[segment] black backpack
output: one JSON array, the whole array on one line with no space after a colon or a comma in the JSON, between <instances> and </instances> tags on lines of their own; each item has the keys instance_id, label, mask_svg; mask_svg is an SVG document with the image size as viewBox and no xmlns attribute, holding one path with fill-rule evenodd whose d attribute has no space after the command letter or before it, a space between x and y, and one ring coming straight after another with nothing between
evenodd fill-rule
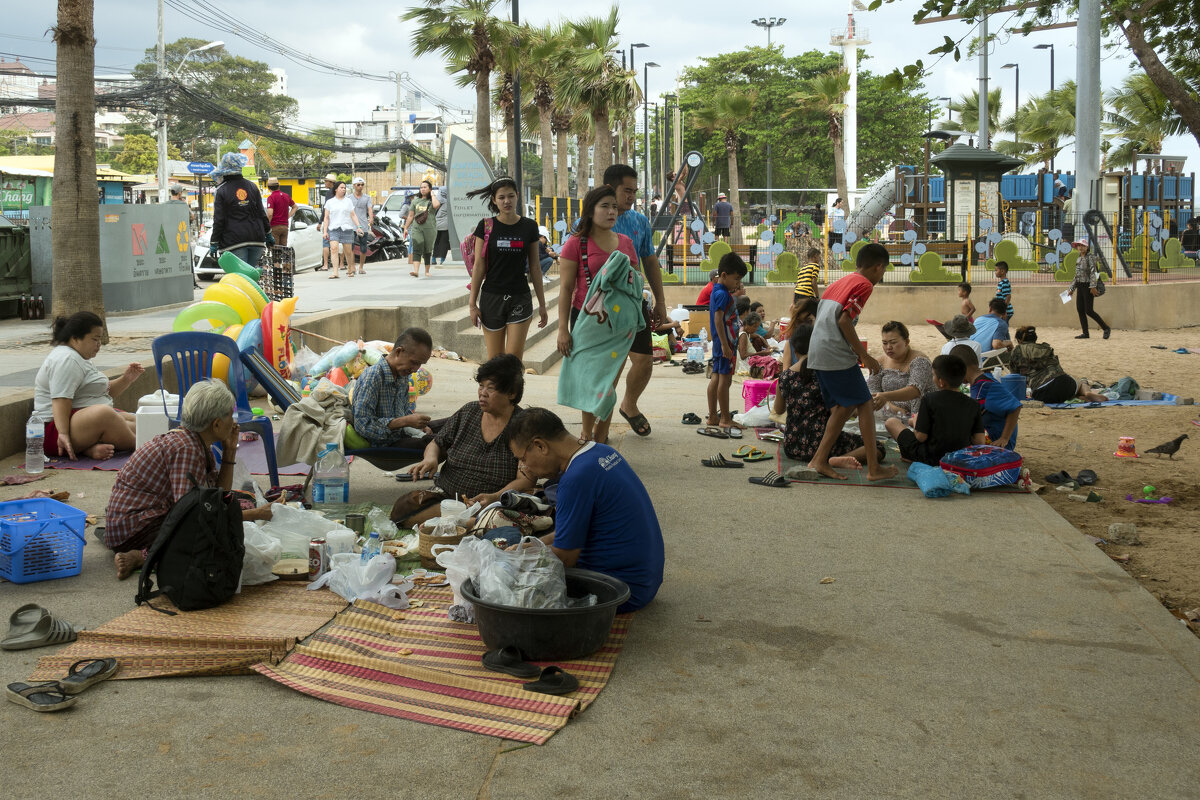
<instances>
[{"instance_id":1,"label":"black backpack","mask_svg":"<svg viewBox=\"0 0 1200 800\"><path fill-rule=\"evenodd\" d=\"M231 599L239 587L245 550L241 507L232 493L218 488L201 488L195 486L171 508L147 556L140 578L136 603L140 605L164 594L182 611L200 610L217 606ZM156 580L158 589L151 589ZM175 613L155 608L163 613Z\"/></svg>"}]
</instances>

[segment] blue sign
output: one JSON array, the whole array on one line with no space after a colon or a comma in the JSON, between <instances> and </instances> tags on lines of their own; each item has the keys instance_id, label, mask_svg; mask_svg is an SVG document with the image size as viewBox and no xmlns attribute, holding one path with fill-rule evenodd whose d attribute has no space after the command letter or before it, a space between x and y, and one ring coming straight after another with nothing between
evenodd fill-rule
<instances>
[{"instance_id":1,"label":"blue sign","mask_svg":"<svg viewBox=\"0 0 1200 800\"><path fill-rule=\"evenodd\" d=\"M215 168L214 164L206 162L190 162L187 167L188 171L192 174L197 175L206 175L212 172Z\"/></svg>"}]
</instances>

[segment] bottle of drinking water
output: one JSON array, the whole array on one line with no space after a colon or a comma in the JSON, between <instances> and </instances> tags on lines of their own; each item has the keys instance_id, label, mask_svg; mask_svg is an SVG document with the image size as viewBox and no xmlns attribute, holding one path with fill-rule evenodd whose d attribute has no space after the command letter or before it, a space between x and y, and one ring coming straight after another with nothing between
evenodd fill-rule
<instances>
[{"instance_id":1,"label":"bottle of drinking water","mask_svg":"<svg viewBox=\"0 0 1200 800\"><path fill-rule=\"evenodd\" d=\"M316 462L312 493L313 506L327 506L349 503L349 483L348 466L345 459L339 451L336 443L327 443Z\"/></svg>"},{"instance_id":2,"label":"bottle of drinking water","mask_svg":"<svg viewBox=\"0 0 1200 800\"><path fill-rule=\"evenodd\" d=\"M44 443L45 435L44 424L38 420L36 416L31 416L27 422L26 429L26 462L25 469L28 474L41 474L44 470Z\"/></svg>"},{"instance_id":3,"label":"bottle of drinking water","mask_svg":"<svg viewBox=\"0 0 1200 800\"><path fill-rule=\"evenodd\" d=\"M378 532L372 529L367 543L363 546L360 557L361 563L365 564L369 562L372 557L381 553L381 544Z\"/></svg>"}]
</instances>

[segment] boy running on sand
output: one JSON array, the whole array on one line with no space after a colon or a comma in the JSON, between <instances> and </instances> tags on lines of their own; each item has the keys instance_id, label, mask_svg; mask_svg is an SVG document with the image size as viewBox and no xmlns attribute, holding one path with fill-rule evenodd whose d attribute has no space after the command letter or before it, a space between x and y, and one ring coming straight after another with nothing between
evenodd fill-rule
<instances>
[{"instance_id":1,"label":"boy running on sand","mask_svg":"<svg viewBox=\"0 0 1200 800\"><path fill-rule=\"evenodd\" d=\"M997 279L997 284L996 297L1004 300L1006 305L1006 320L1011 320L1014 313L1011 297L1012 293L1011 284L1007 276L1009 269L1007 262L1003 261L998 261L995 266L995 275Z\"/></svg>"},{"instance_id":2,"label":"boy running on sand","mask_svg":"<svg viewBox=\"0 0 1200 800\"><path fill-rule=\"evenodd\" d=\"M877 451L872 398L859 366L860 361L872 374L880 371L880 364L867 353L855 330L855 323L875 285L882 281L889 259L888 251L882 244L870 243L861 248L856 259L856 272L841 278L827 288L820 300L809 349L808 366L815 371L830 416L823 436L809 467L828 477L842 479L847 478L828 463L831 450L846 422L857 412L865 450L868 480L876 481L897 475L895 467L880 467Z\"/></svg>"},{"instance_id":3,"label":"boy running on sand","mask_svg":"<svg viewBox=\"0 0 1200 800\"><path fill-rule=\"evenodd\" d=\"M976 307L970 297L972 289L971 284L964 281L958 285L958 296L961 302L961 308L960 313L968 318L972 322L976 312Z\"/></svg>"},{"instance_id":4,"label":"boy running on sand","mask_svg":"<svg viewBox=\"0 0 1200 800\"><path fill-rule=\"evenodd\" d=\"M710 322L713 338L712 363L712 374L707 389L709 426L716 425L734 438L735 425L729 410L729 393L737 356L736 346L739 323L733 294L740 290L747 268L743 260L735 253L726 253L719 262L718 271L709 300Z\"/></svg>"}]
</instances>

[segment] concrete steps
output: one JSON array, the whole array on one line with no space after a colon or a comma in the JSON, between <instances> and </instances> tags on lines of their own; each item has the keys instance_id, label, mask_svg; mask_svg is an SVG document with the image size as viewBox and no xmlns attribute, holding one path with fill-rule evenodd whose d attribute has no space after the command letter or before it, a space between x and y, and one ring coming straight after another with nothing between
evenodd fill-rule
<instances>
[{"instance_id":1,"label":"concrete steps","mask_svg":"<svg viewBox=\"0 0 1200 800\"><path fill-rule=\"evenodd\" d=\"M472 326L465 297L459 297L431 305L424 310L428 316L425 325L434 339L435 345L458 353L468 360L479 362L486 360L486 350L482 330ZM549 320L545 328L537 328L536 317L528 332L524 361L527 367L542 375L561 357L557 350L557 306L559 299L559 281L555 279L544 286Z\"/></svg>"}]
</instances>

